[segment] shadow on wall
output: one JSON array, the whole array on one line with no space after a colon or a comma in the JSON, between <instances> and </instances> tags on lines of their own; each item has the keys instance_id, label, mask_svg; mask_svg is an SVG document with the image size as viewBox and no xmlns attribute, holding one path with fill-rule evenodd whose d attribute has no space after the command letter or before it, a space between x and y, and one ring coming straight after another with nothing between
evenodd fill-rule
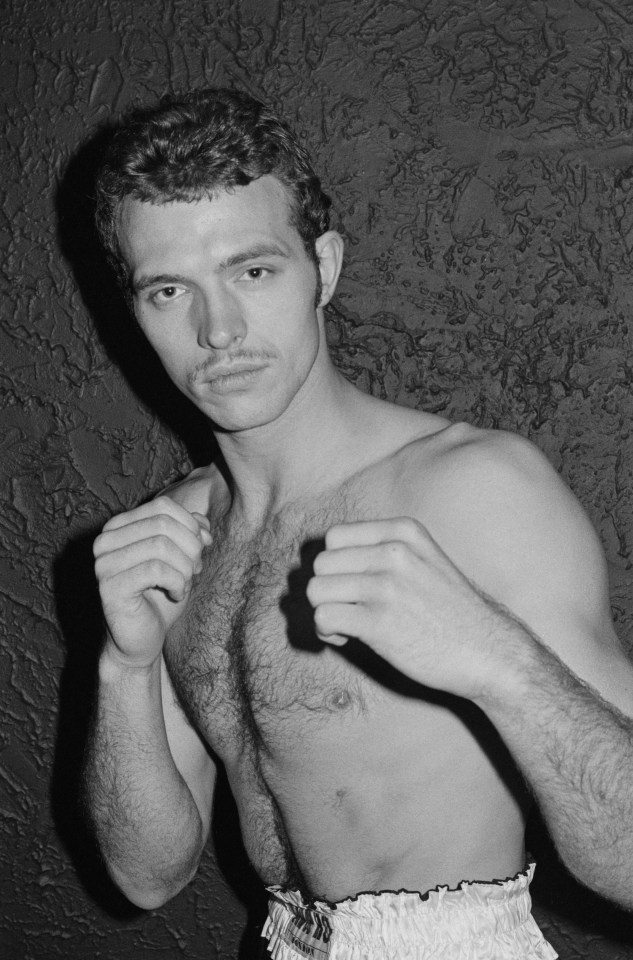
<instances>
[{"instance_id":1,"label":"shadow on wall","mask_svg":"<svg viewBox=\"0 0 633 960\"><path fill-rule=\"evenodd\" d=\"M78 875L91 897L115 917L127 920L140 913L116 888L107 875L82 808L81 771L96 688L97 663L102 632L101 607L93 571L92 543L100 530L96 528L68 544L54 564L54 585L58 619L66 645L66 655L59 693L59 715L51 790L53 814L58 832L75 865Z\"/></svg>"},{"instance_id":2,"label":"shadow on wall","mask_svg":"<svg viewBox=\"0 0 633 960\"><path fill-rule=\"evenodd\" d=\"M122 372L131 388L143 403L155 412L166 427L182 439L194 466L206 465L212 460L216 450L208 421L173 385L130 313L100 244L94 222L94 184L96 173L112 134L111 128L100 131L83 145L69 163L57 193L58 240L62 253L70 263L77 284L99 337L109 356Z\"/></svg>"},{"instance_id":3,"label":"shadow on wall","mask_svg":"<svg viewBox=\"0 0 633 960\"><path fill-rule=\"evenodd\" d=\"M89 895L113 917L124 922L142 913L121 894L107 876L81 804L81 772L96 689L97 665L103 628L101 607L95 580L92 546L100 526L69 542L55 563L54 576L57 613L66 645L66 660L60 688L59 721L51 793L53 814L59 834ZM84 144L69 164L57 194L58 238L62 252L71 265L78 286L102 344L139 399L160 418L164 425L183 440L193 466L208 464L217 452L207 419L173 386L131 315L104 256L94 224L94 178L112 131L102 130ZM225 775L221 769L214 801L212 833L218 866L247 910L249 919L238 954L245 959L256 956L267 900L243 848L237 811Z\"/></svg>"},{"instance_id":4,"label":"shadow on wall","mask_svg":"<svg viewBox=\"0 0 633 960\"><path fill-rule=\"evenodd\" d=\"M93 542L100 529L96 528L69 543L55 563L54 580L58 619L66 645L66 655L59 696L59 716L51 791L53 816L59 835L73 862L78 875L90 897L114 918L123 922L143 914L121 894L107 875L83 808L81 774L96 691L97 665L103 628L100 600L93 572ZM212 835L216 864L247 912L247 923L241 939L239 960L253 960L261 947L261 931L267 910L267 896L249 861L243 846L237 809L223 768L218 763L218 778L214 795Z\"/></svg>"},{"instance_id":5,"label":"shadow on wall","mask_svg":"<svg viewBox=\"0 0 633 960\"><path fill-rule=\"evenodd\" d=\"M247 910L247 923L241 939L238 960L255 960L260 957L270 959L269 954L262 949L264 942L260 935L268 912L268 897L262 883L253 869L243 845L237 809L223 766L219 765L214 795L213 816L211 833L218 867L230 885L233 892Z\"/></svg>"},{"instance_id":6,"label":"shadow on wall","mask_svg":"<svg viewBox=\"0 0 633 960\"><path fill-rule=\"evenodd\" d=\"M561 919L561 928L568 929L570 921L583 931L590 930L593 937L597 935L626 950L626 957L633 955L628 951L633 948L633 918L631 914L604 900L574 880L561 863L538 811L534 810L528 823L526 841L527 849L537 862L537 868L531 890L536 918L546 935L557 949L561 960L577 960L579 954L573 946L573 952L566 952L557 920Z\"/></svg>"}]
</instances>

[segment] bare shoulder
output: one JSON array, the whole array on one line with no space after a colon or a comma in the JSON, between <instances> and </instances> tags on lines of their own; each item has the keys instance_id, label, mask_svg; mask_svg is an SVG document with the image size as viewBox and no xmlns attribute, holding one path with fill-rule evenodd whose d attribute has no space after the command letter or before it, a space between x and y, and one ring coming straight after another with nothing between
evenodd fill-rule
<instances>
[{"instance_id":1,"label":"bare shoulder","mask_svg":"<svg viewBox=\"0 0 633 960\"><path fill-rule=\"evenodd\" d=\"M544 518L550 513L586 528L588 521L578 502L544 455L532 442L516 434L500 430L481 429L462 422L453 424L443 418L408 410L397 427L395 417L389 426L392 435L400 436L400 442L388 460L391 503L404 515L428 517L434 529L454 528L457 517L464 532L472 527L474 532L482 523L488 527L502 525L504 512L515 523L530 523L535 513Z\"/></svg>"},{"instance_id":2,"label":"bare shoulder","mask_svg":"<svg viewBox=\"0 0 633 960\"><path fill-rule=\"evenodd\" d=\"M463 423L449 425L404 447L401 454L400 474L403 478L402 495L434 504L439 519L443 516L442 503L454 515L457 510L462 521L490 523L499 514L510 508L517 523L535 510L542 515L552 512L559 513L563 504L578 523L586 523L586 517L576 499L540 450L526 438L505 431L480 429Z\"/></svg>"},{"instance_id":3,"label":"bare shoulder","mask_svg":"<svg viewBox=\"0 0 633 960\"><path fill-rule=\"evenodd\" d=\"M433 464L438 470L447 471L467 463L473 467L485 467L502 463L519 468L546 462L546 458L533 443L517 434L502 430L479 428L464 422L451 422L441 418L434 418L433 429L427 429L408 446L403 452L414 458L420 455L427 457L423 444L433 445Z\"/></svg>"},{"instance_id":4,"label":"bare shoulder","mask_svg":"<svg viewBox=\"0 0 633 960\"><path fill-rule=\"evenodd\" d=\"M601 545L587 514L573 493L540 450L527 439L504 431L483 430L461 425L447 434L430 471L427 503L444 538L478 564L480 571L488 570L487 557L493 558L490 573L511 589L527 573L539 580L536 569L546 571L549 565L559 569L563 560L570 573L598 578L602 589L605 585L605 567ZM479 544L488 547L485 558Z\"/></svg>"},{"instance_id":5,"label":"bare shoulder","mask_svg":"<svg viewBox=\"0 0 633 960\"><path fill-rule=\"evenodd\" d=\"M227 485L219 469L212 464L205 467L195 469L190 473L163 490L160 495L168 497L192 513L197 512L209 517L220 510L227 500Z\"/></svg>"},{"instance_id":6,"label":"bare shoulder","mask_svg":"<svg viewBox=\"0 0 633 960\"><path fill-rule=\"evenodd\" d=\"M518 576L544 569L549 562L559 563L564 556L567 565L579 574L584 567L591 567L591 575L603 574L602 550L595 532L582 506L539 449L525 438L503 431L477 429L465 424L456 424L433 436L433 444L415 444L407 454L406 467L399 472L402 480L398 493L403 506L414 512L447 551L456 555L469 566L474 565L482 576L510 589Z\"/></svg>"},{"instance_id":7,"label":"bare shoulder","mask_svg":"<svg viewBox=\"0 0 633 960\"><path fill-rule=\"evenodd\" d=\"M398 491L399 506L421 522L451 559L481 589L514 612L578 674L629 713L633 692L633 671L614 633L611 618L606 564L600 540L581 504L538 448L528 440L503 431L482 430L458 424L435 436L433 445L418 444L406 452L406 468L399 473L403 479Z\"/></svg>"}]
</instances>

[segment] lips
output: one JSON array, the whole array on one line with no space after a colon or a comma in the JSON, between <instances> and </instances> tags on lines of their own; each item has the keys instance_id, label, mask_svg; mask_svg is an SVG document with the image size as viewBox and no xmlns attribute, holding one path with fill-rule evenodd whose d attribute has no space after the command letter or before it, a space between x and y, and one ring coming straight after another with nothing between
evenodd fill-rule
<instances>
[{"instance_id":1,"label":"lips","mask_svg":"<svg viewBox=\"0 0 633 960\"><path fill-rule=\"evenodd\" d=\"M266 364L245 362L224 366L213 366L200 373L196 379L196 388L209 390L216 393L226 393L248 387L256 375L265 368Z\"/></svg>"},{"instance_id":2,"label":"lips","mask_svg":"<svg viewBox=\"0 0 633 960\"><path fill-rule=\"evenodd\" d=\"M213 367L207 372L204 378L207 382L213 382L220 379L227 378L255 372L264 368L260 364L235 364L228 367Z\"/></svg>"}]
</instances>

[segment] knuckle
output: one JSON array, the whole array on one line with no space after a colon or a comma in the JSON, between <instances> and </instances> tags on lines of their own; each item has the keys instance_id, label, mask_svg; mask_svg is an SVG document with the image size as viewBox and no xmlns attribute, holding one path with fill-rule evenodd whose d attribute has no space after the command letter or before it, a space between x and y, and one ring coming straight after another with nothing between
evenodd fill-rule
<instances>
[{"instance_id":1,"label":"knuckle","mask_svg":"<svg viewBox=\"0 0 633 960\"><path fill-rule=\"evenodd\" d=\"M316 605L318 597L318 584L316 578L312 577L308 582L306 588L306 595L309 601L312 605Z\"/></svg>"},{"instance_id":2,"label":"knuckle","mask_svg":"<svg viewBox=\"0 0 633 960\"><path fill-rule=\"evenodd\" d=\"M147 561L147 572L149 576L158 578L161 577L165 570L166 565L160 558L153 558Z\"/></svg>"},{"instance_id":3,"label":"knuckle","mask_svg":"<svg viewBox=\"0 0 633 960\"><path fill-rule=\"evenodd\" d=\"M160 533L151 538L151 544L153 549L161 556L169 556L174 547L173 543L169 537L164 533Z\"/></svg>"},{"instance_id":4,"label":"knuckle","mask_svg":"<svg viewBox=\"0 0 633 960\"><path fill-rule=\"evenodd\" d=\"M160 496L152 502L153 514L155 518L167 523L172 523L177 513L174 502L169 497L165 496Z\"/></svg>"},{"instance_id":5,"label":"knuckle","mask_svg":"<svg viewBox=\"0 0 633 960\"><path fill-rule=\"evenodd\" d=\"M314 616L314 621L317 628L322 631L327 630L330 624L330 619L328 610L323 604L315 609Z\"/></svg>"},{"instance_id":6,"label":"knuckle","mask_svg":"<svg viewBox=\"0 0 633 960\"><path fill-rule=\"evenodd\" d=\"M170 517L163 513L161 513L156 516L155 521L155 525L157 530L163 535L167 534L170 529L172 525L172 521Z\"/></svg>"},{"instance_id":7,"label":"knuckle","mask_svg":"<svg viewBox=\"0 0 633 960\"><path fill-rule=\"evenodd\" d=\"M406 517L399 518L398 524L398 528L403 536L414 538L419 535L422 529L421 524L414 518L406 516Z\"/></svg>"}]
</instances>

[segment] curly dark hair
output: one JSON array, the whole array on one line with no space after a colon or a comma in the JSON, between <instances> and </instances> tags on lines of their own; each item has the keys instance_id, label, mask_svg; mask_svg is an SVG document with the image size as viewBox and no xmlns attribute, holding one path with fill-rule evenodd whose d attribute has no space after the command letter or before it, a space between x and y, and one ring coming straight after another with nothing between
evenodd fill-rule
<instances>
[{"instance_id":1,"label":"curly dark hair","mask_svg":"<svg viewBox=\"0 0 633 960\"><path fill-rule=\"evenodd\" d=\"M118 237L119 212L123 200L128 197L157 204L173 201L195 201L218 191L246 185L263 175L272 174L288 189L290 204L290 223L297 229L309 257L318 265L315 240L329 228L330 199L323 191L307 154L287 125L264 104L241 92L220 88L197 90L181 96L162 98L157 107L132 111L115 130L96 181L96 223L103 245L129 300L131 295L128 269L123 258Z\"/></svg>"}]
</instances>

